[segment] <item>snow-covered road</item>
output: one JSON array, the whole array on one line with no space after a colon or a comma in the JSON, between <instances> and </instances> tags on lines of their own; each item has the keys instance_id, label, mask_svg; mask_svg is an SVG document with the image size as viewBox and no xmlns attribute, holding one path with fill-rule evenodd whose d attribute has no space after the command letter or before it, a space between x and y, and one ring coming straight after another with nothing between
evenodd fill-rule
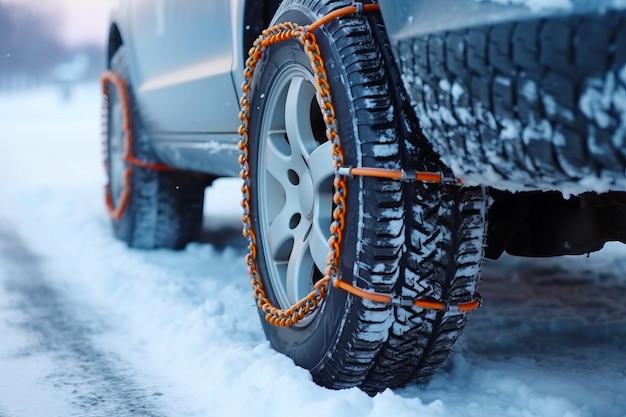
<instances>
[{"instance_id":1,"label":"snow-covered road","mask_svg":"<svg viewBox=\"0 0 626 417\"><path fill-rule=\"evenodd\" d=\"M481 289L486 305L474 314L449 365L426 386L411 386L370 397L358 390L332 391L314 385L308 373L272 350L265 341L254 305L243 260L245 244L239 233L238 181L219 181L209 190L203 239L180 252L129 250L113 239L102 201L104 179L100 153L99 94L94 86L78 89L72 102L64 103L54 89L0 96L0 417L43 416L288 416L313 414L317 416L501 416L626 417L626 247L615 244L592 256L534 260L507 257L487 264Z\"/></svg>"},{"instance_id":2,"label":"snow-covered road","mask_svg":"<svg viewBox=\"0 0 626 417\"><path fill-rule=\"evenodd\" d=\"M7 367L4 372L2 391L11 392L17 387L29 395L12 399L31 401L41 396L39 390L54 389L46 399L50 400L64 398L60 403L64 411L68 403L72 407L63 413L55 407L50 410L47 401L35 403L37 415L70 415L70 410L78 412L82 415L91 415L92 410L97 410L102 415L118 415L139 414L161 416L160 406L154 399L155 391L150 391L146 383L140 384L135 380L134 370L124 369L123 362L112 352L102 350L92 342L93 337L106 332L107 324L82 303L77 303L57 291L47 274L43 260L29 250L21 238L5 225L0 225L0 257L3 267L0 271L5 296L0 305L3 319L0 323L1 335L13 343L3 343L1 352ZM51 367L40 365L50 361ZM39 384L37 380L44 380L46 384ZM18 342L21 336L26 338Z\"/></svg>"}]
</instances>

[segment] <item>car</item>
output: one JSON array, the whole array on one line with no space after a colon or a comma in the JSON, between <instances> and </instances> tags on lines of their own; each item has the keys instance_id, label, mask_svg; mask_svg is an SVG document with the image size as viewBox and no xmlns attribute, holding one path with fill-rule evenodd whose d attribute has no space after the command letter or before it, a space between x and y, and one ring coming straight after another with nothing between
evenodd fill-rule
<instances>
[{"instance_id":1,"label":"car","mask_svg":"<svg viewBox=\"0 0 626 417\"><path fill-rule=\"evenodd\" d=\"M106 199L115 236L134 248L182 248L196 237L202 221L204 201L204 190L215 178L240 175L242 179L243 231L250 245L245 259L264 332L272 347L308 370L316 383L334 389L357 387L370 394L416 382L425 382L445 363L470 315L481 303L478 287L483 259L497 259L503 253L535 257L583 254L598 250L608 241L626 242L626 4L610 0L509 1L449 0L387 0L355 2L348 0L186 0L120 0L111 15L106 71L102 77L107 183Z\"/></svg>"}]
</instances>

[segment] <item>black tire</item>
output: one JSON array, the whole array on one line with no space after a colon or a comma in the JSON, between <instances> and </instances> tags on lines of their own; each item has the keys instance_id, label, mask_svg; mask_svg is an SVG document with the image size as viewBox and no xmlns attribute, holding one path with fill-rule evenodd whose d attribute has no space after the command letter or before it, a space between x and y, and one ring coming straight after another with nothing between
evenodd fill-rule
<instances>
[{"instance_id":1,"label":"black tire","mask_svg":"<svg viewBox=\"0 0 626 417\"><path fill-rule=\"evenodd\" d=\"M442 186L437 184L415 183L405 185L405 252L401 261L401 277L396 288L396 293L410 299L422 299L445 300L451 304L467 302L475 297L481 274L486 228L487 197L485 188L475 187ZM400 387L408 382L425 383L445 363L460 336L468 318L468 313L449 311L443 312L412 307L395 306L394 311L394 322L390 329L388 339L380 352L367 380L361 387L368 392L376 392L385 387ZM390 50L383 47L382 55L391 74L389 78L394 92L397 118L403 121L397 128L399 136L403 139L403 165L409 169L439 172L452 176L451 170L443 164L422 132L402 83L400 74ZM372 24L374 35L379 44L387 44L383 26Z\"/></svg>"},{"instance_id":2,"label":"black tire","mask_svg":"<svg viewBox=\"0 0 626 417\"><path fill-rule=\"evenodd\" d=\"M117 238L127 243L130 247L146 249L161 248L179 249L195 238L200 229L202 221L204 189L210 183L204 175L175 171L164 172L140 167L132 167L131 194L129 202L121 217L112 221L113 230ZM118 94L114 86L110 85L108 91L108 111L106 143L107 173L112 200L115 207L119 202L122 189L124 163L122 153L121 113ZM136 158L148 162L159 162L153 151L137 105L129 75L129 68L125 49L122 45L112 57L110 67L112 71L123 77L127 84L132 110L133 153Z\"/></svg>"},{"instance_id":3,"label":"black tire","mask_svg":"<svg viewBox=\"0 0 626 417\"><path fill-rule=\"evenodd\" d=\"M486 210L485 191L480 188L470 188L444 187L433 189L423 185L413 187L414 195L406 197L407 213L406 231L407 251L402 260L402 277L397 286L399 294L407 298L446 300L452 304L468 302L475 296L481 273L481 265L486 224L485 220ZM425 383L444 365L460 336L468 319L468 312L430 310L413 307L396 306L393 311L394 322L389 331L388 339L378 356L367 380L361 388L368 392L376 392L388 387L400 387L409 382Z\"/></svg>"},{"instance_id":4,"label":"black tire","mask_svg":"<svg viewBox=\"0 0 626 417\"><path fill-rule=\"evenodd\" d=\"M569 191L586 190L577 182L582 178L597 178L603 184L598 191L609 189L623 189L626 185L626 129L623 122L626 112L626 53L623 46L626 42L626 12L614 12L595 15L580 15L544 18L433 34L401 42L396 47L404 80L424 132L436 150L458 175L471 178L476 182L500 188L554 189L556 185L572 185Z\"/></svg>"},{"instance_id":5,"label":"black tire","mask_svg":"<svg viewBox=\"0 0 626 417\"><path fill-rule=\"evenodd\" d=\"M463 204L465 192L456 187L409 185L394 181L357 177L348 180L347 220L339 266L342 279L367 290L395 295L431 297L452 302L470 301L479 276L484 228L484 192L474 190L474 210L469 217ZM358 386L370 393L401 385L431 374L451 350L468 314L448 314L382 304L354 297L339 289L331 288L319 309L306 319L292 327L274 327L260 315L267 338L275 349L293 358L297 364L310 370L316 383L336 389ZM258 271L268 297L275 305L286 308L298 297L289 296L289 272L281 272L284 265L302 259L301 252L294 250L296 239L275 239L274 222L284 221L283 230L299 228L303 221L309 221L312 227L330 223L332 205L329 201L332 181L332 162L328 156L330 181L319 181L324 189L314 193L315 207L325 207L328 213L309 220L304 211L298 214L287 181L298 187L304 179L297 138L289 137L286 116L281 120L292 85L298 77L310 84L312 77L309 61L298 41L292 40L270 46L257 66L252 85L249 137L252 226L256 234ZM398 169L406 165L424 167L411 159L425 150L403 142L406 121L397 105L395 69L389 67L387 44L373 38L383 36L377 18L350 15L328 23L315 32L328 73L346 165ZM285 0L277 11L274 21L307 24L335 9L351 5L350 1ZM314 141L313 148L320 149L324 146L324 127L318 114L308 110L308 97L302 103ZM281 148L286 160L296 152L293 167L285 164L281 180L266 172L276 169L270 154L274 148ZM312 272L304 268L292 288L298 288L302 281L310 287L322 277L320 265L314 260ZM399 345L399 340L412 348L392 364L387 358ZM471 263L473 274L459 273ZM415 142L427 147L427 143L421 138ZM308 151L301 155L309 163ZM444 169L436 160L432 165ZM293 216L282 215L291 209ZM273 241L281 241L279 249Z\"/></svg>"}]
</instances>

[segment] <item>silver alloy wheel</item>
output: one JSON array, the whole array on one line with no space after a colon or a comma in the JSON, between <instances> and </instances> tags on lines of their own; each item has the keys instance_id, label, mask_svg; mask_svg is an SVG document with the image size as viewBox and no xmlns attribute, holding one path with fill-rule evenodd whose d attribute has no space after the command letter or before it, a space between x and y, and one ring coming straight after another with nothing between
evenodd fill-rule
<instances>
[{"instance_id":1,"label":"silver alloy wheel","mask_svg":"<svg viewBox=\"0 0 626 417\"><path fill-rule=\"evenodd\" d=\"M259 145L260 165L258 171L260 240L266 258L270 282L281 308L289 307L309 293L315 282L322 278L328 252L329 229L332 217L332 184L334 173L330 145L325 136L325 128L316 97L313 76L299 66L293 65L280 70L266 98L267 102L261 125L261 139Z\"/></svg>"},{"instance_id":2,"label":"silver alloy wheel","mask_svg":"<svg viewBox=\"0 0 626 417\"><path fill-rule=\"evenodd\" d=\"M109 108L108 146L109 183L113 204L117 206L123 187L123 180L125 165L123 158L124 150L121 114L121 105L117 95L118 93L112 86L109 95Z\"/></svg>"}]
</instances>

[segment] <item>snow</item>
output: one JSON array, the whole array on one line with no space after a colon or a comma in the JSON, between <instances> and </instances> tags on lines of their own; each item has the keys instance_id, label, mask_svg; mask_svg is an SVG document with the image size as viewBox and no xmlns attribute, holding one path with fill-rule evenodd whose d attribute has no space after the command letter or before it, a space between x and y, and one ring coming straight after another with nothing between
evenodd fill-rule
<instances>
[{"instance_id":1,"label":"snow","mask_svg":"<svg viewBox=\"0 0 626 417\"><path fill-rule=\"evenodd\" d=\"M626 357L626 308L622 305L625 294L626 249L619 244L587 257L571 257L530 261L509 257L487 264L482 290L486 305L474 313L451 363L424 386L416 385L384 392L372 398L357 389L333 391L314 385L308 372L270 348L262 332L243 259L246 244L240 234L239 181L221 180L208 190L203 239L180 252L130 250L113 238L102 200L104 180L100 149L99 93L93 85L76 89L73 101L63 102L59 91L47 90L0 96L0 228L15 230L41 265L41 281L55 290L77 319L99 324L84 336L109 360L119 364L150 397L161 415L174 416L361 416L471 417L486 416L614 417L626 415ZM32 343L33 334L14 324L24 319L5 283L16 272L0 263L0 413L3 417L52 415L109 416L109 408L76 409L76 395L58 375L65 362L44 353L16 355ZM0 261L5 257L0 244Z\"/></svg>"}]
</instances>

